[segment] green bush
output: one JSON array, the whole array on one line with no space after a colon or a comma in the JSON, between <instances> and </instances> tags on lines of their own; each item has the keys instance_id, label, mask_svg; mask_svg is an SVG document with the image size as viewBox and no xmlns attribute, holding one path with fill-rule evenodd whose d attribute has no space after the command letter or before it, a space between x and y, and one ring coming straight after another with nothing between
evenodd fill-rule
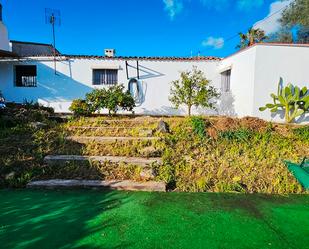
<instances>
[{"instance_id":1,"label":"green bush","mask_svg":"<svg viewBox=\"0 0 309 249\"><path fill-rule=\"evenodd\" d=\"M106 89L95 89L91 92L86 94L86 101L89 106L91 110L91 112L99 111L100 110L106 108L107 104L108 97L108 93Z\"/></svg>"},{"instance_id":2,"label":"green bush","mask_svg":"<svg viewBox=\"0 0 309 249\"><path fill-rule=\"evenodd\" d=\"M251 130L243 128L236 130L223 131L219 133L219 137L223 139L229 140L230 141L234 140L238 142L248 142L248 140L252 137L253 133Z\"/></svg>"},{"instance_id":3,"label":"green bush","mask_svg":"<svg viewBox=\"0 0 309 249\"><path fill-rule=\"evenodd\" d=\"M127 111L132 111L135 106L135 102L133 98L129 92L124 90L124 86L120 85L116 85L107 89L95 89L91 92L86 95L86 99L84 100L81 99L75 100L77 107L73 106L70 110L77 114L74 110L76 109L77 111L82 110L78 115L88 115L89 113L98 112L102 111L103 109L107 109L110 114L116 114L119 109Z\"/></svg>"},{"instance_id":4,"label":"green bush","mask_svg":"<svg viewBox=\"0 0 309 249\"><path fill-rule=\"evenodd\" d=\"M71 111L72 111L75 116L86 116L91 114L91 110L90 106L85 100L81 99L74 99L69 109Z\"/></svg>"},{"instance_id":5,"label":"green bush","mask_svg":"<svg viewBox=\"0 0 309 249\"><path fill-rule=\"evenodd\" d=\"M193 130L194 133L196 134L202 139L206 137L206 127L204 119L201 117L193 116L195 117L191 117L191 123Z\"/></svg>"},{"instance_id":6,"label":"green bush","mask_svg":"<svg viewBox=\"0 0 309 249\"><path fill-rule=\"evenodd\" d=\"M128 91L124 93L124 86L117 85L117 86L110 87L107 91L107 96L106 107L108 110L110 115L111 113L116 115L116 112L120 109L128 111L132 111L135 106L135 103L133 98Z\"/></svg>"}]
</instances>

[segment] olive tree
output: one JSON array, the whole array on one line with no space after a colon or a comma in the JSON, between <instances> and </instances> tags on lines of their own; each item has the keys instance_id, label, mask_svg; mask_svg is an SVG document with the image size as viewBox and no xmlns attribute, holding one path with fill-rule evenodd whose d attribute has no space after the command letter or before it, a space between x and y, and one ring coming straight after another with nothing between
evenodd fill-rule
<instances>
[{"instance_id":1,"label":"olive tree","mask_svg":"<svg viewBox=\"0 0 309 249\"><path fill-rule=\"evenodd\" d=\"M180 105L184 105L187 107L188 115L191 116L191 110L193 106L198 107L203 107L213 109L215 109L215 99L219 97L219 93L218 93L217 89L210 85L210 81L204 76L203 72L195 67L190 71L181 72L180 79L176 80L171 83L172 85L170 91L170 95L169 99L177 109Z\"/></svg>"}]
</instances>

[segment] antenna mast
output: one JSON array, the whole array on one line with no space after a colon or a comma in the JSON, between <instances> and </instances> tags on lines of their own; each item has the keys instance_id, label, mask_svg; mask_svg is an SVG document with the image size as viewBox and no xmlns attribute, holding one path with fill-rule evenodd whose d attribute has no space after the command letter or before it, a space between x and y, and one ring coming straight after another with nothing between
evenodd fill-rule
<instances>
[{"instance_id":1,"label":"antenna mast","mask_svg":"<svg viewBox=\"0 0 309 249\"><path fill-rule=\"evenodd\" d=\"M57 70L56 57L57 54L56 49L56 40L55 29L55 25L60 26L61 22L60 12L61 11L57 10L46 8L45 11L45 18L46 24L50 24L52 26L53 44L53 48L54 64L54 68L55 74L57 74Z\"/></svg>"}]
</instances>

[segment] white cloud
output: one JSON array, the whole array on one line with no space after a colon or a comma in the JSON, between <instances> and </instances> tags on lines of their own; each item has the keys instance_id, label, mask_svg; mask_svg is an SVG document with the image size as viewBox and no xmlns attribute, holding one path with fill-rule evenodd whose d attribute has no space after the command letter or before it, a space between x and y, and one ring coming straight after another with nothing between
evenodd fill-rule
<instances>
[{"instance_id":1,"label":"white cloud","mask_svg":"<svg viewBox=\"0 0 309 249\"><path fill-rule=\"evenodd\" d=\"M201 4L209 9L213 9L218 11L222 10L232 7L236 6L237 9L241 11L249 11L262 6L263 5L265 0L234 0L233 2L230 0L198 0ZM184 7L184 3L188 4L192 1L197 1L195 0L163 0L165 12L166 11L172 21L175 17L175 16L179 14L183 11Z\"/></svg>"},{"instance_id":2,"label":"white cloud","mask_svg":"<svg viewBox=\"0 0 309 249\"><path fill-rule=\"evenodd\" d=\"M264 4L264 0L237 0L237 7L239 10L248 11L252 10L252 9L260 7Z\"/></svg>"},{"instance_id":3,"label":"white cloud","mask_svg":"<svg viewBox=\"0 0 309 249\"><path fill-rule=\"evenodd\" d=\"M224 44L224 39L221 37L216 38L211 36L206 39L207 40L202 41L202 45L206 47L211 47L215 49L219 49L223 48Z\"/></svg>"},{"instance_id":4,"label":"white cloud","mask_svg":"<svg viewBox=\"0 0 309 249\"><path fill-rule=\"evenodd\" d=\"M164 6L165 4L165 9L168 13L168 14L172 21L176 15L182 12L183 8L183 4L182 0L163 0Z\"/></svg>"},{"instance_id":5,"label":"white cloud","mask_svg":"<svg viewBox=\"0 0 309 249\"><path fill-rule=\"evenodd\" d=\"M261 20L257 22L252 26L255 28L259 28L265 31L266 34L269 34L278 31L278 30L280 27L280 25L279 20L286 6L287 6L294 0L287 0L285 1L277 1L271 4L269 13L266 17Z\"/></svg>"}]
</instances>

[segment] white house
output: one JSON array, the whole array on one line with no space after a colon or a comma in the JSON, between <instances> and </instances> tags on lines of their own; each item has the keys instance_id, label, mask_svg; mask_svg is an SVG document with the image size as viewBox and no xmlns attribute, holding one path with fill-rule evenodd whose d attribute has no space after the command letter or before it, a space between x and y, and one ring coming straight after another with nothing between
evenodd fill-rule
<instances>
[{"instance_id":1,"label":"white house","mask_svg":"<svg viewBox=\"0 0 309 249\"><path fill-rule=\"evenodd\" d=\"M0 90L8 101L17 102L36 101L44 105L53 107L56 112L68 112L72 100L76 98L82 98L94 88L108 87L115 84L122 84L131 91L138 103L134 113L152 115L182 115L186 113L185 108L175 109L168 99L172 80L179 79L181 71L190 70L195 66L202 71L215 87L221 90L222 94L216 111L199 108L193 111L197 114L212 114L236 116L254 116L269 120L283 121L283 117L279 114L272 117L268 111L260 112L258 108L271 101L270 94L277 91L278 83L281 76L285 84L290 82L299 86L309 86L309 45L283 44L257 44L225 58L209 57L128 57L115 56L115 51L108 48L103 56L79 55L66 55L54 50L53 46L45 44L13 41L9 41L7 31L1 17L0 22ZM297 121L301 122L309 122L308 114Z\"/></svg>"}]
</instances>

